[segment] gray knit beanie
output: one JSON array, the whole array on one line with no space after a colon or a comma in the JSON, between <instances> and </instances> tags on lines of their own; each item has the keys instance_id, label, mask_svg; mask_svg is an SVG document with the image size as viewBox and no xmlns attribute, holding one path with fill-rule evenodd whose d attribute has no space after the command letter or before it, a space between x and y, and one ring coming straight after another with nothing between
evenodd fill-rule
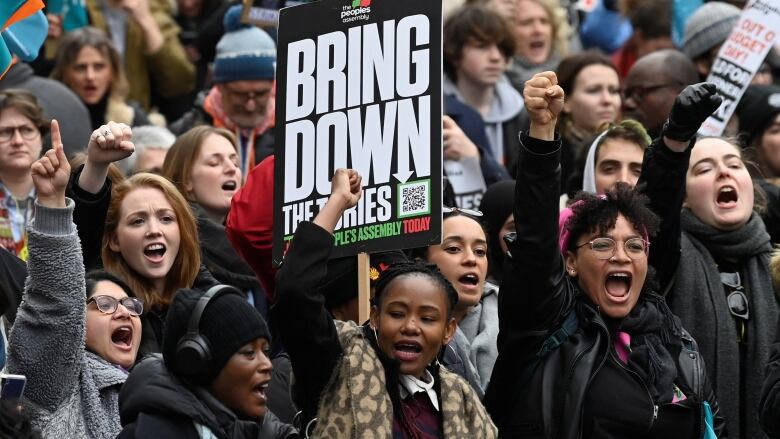
<instances>
[{"instance_id":1,"label":"gray knit beanie","mask_svg":"<svg viewBox=\"0 0 780 439\"><path fill-rule=\"evenodd\" d=\"M721 44L728 38L741 13L739 8L727 3L715 1L706 3L699 7L688 19L685 26L683 41L683 52L691 59L695 59L704 54L712 48Z\"/></svg>"}]
</instances>

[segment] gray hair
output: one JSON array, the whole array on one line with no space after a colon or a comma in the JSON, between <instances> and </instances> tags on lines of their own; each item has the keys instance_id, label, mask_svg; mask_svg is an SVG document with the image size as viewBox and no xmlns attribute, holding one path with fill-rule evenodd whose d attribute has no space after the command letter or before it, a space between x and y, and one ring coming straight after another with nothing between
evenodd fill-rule
<instances>
[{"instance_id":1,"label":"gray hair","mask_svg":"<svg viewBox=\"0 0 780 439\"><path fill-rule=\"evenodd\" d=\"M169 150L177 138L168 128L151 125L132 127L132 140L135 146L135 153L116 163L127 176L131 175L136 171L135 167L137 158L146 148L160 149Z\"/></svg>"}]
</instances>

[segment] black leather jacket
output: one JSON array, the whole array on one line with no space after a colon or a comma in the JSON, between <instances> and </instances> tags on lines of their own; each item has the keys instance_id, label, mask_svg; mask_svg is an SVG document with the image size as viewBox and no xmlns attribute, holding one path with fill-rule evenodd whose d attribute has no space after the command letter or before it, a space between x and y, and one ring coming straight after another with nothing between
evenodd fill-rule
<instances>
[{"instance_id":1,"label":"black leather jacket","mask_svg":"<svg viewBox=\"0 0 780 439\"><path fill-rule=\"evenodd\" d=\"M547 438L579 438L581 431L583 406L591 380L600 369L609 354L612 342L605 322L566 274L558 245L558 197L560 185L560 140L548 142L531 139L524 133L521 138L524 149L518 165L514 212L517 234L515 240L508 243L510 253L506 259L499 303L499 317L498 356L484 402L499 430L500 437ZM691 402L709 401L715 416L716 435L722 436L723 420L718 414L718 405L708 381L703 362L691 337L684 332L683 348L678 360L678 386L692 391L696 396ZM578 313L578 329L542 360L525 383L520 382L528 364L532 362L541 346L572 312Z\"/></svg>"}]
</instances>

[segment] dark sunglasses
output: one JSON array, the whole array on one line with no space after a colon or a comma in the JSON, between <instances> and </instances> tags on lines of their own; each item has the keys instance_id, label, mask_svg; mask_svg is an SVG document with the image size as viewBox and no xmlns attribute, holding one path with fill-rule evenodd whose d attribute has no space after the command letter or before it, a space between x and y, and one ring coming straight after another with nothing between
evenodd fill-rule
<instances>
[{"instance_id":1,"label":"dark sunglasses","mask_svg":"<svg viewBox=\"0 0 780 439\"><path fill-rule=\"evenodd\" d=\"M721 272L720 275L722 284L727 287L727 301L731 314L736 317L745 320L749 320L749 308L748 301L741 283L740 273L736 272Z\"/></svg>"},{"instance_id":2,"label":"dark sunglasses","mask_svg":"<svg viewBox=\"0 0 780 439\"><path fill-rule=\"evenodd\" d=\"M459 213L470 216L475 217L482 217L483 213L478 210L455 207L442 206L442 212L444 216Z\"/></svg>"},{"instance_id":3,"label":"dark sunglasses","mask_svg":"<svg viewBox=\"0 0 780 439\"><path fill-rule=\"evenodd\" d=\"M87 304L94 302L99 311L106 314L114 314L118 308L120 302L128 311L131 316L140 316L143 311L143 301L133 297L126 297L121 299L117 299L111 296L105 295L94 295L89 299L87 300Z\"/></svg>"}]
</instances>

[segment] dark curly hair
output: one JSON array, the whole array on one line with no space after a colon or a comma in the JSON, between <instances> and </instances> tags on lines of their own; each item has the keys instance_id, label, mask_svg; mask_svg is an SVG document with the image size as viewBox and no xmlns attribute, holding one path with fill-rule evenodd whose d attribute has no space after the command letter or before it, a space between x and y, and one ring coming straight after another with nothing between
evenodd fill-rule
<instances>
[{"instance_id":1,"label":"dark curly hair","mask_svg":"<svg viewBox=\"0 0 780 439\"><path fill-rule=\"evenodd\" d=\"M452 317L452 313L458 301L458 296L457 292L450 282L443 275L435 264L428 264L416 259L415 261L394 263L381 273L379 278L376 283L373 303L377 308L381 308L382 300L392 281L402 276L411 275L427 277L440 286L447 296L447 317L448 321Z\"/></svg>"},{"instance_id":2,"label":"dark curly hair","mask_svg":"<svg viewBox=\"0 0 780 439\"><path fill-rule=\"evenodd\" d=\"M635 190L625 182L619 182L614 188L608 191L602 196L581 192L575 197L575 201L571 206L573 214L566 224L566 228L570 233L567 250L574 252L577 246L577 241L580 236L587 233L604 233L615 227L618 214L622 214L635 228L650 237L657 233L660 221L657 215L647 206L649 198Z\"/></svg>"}]
</instances>

